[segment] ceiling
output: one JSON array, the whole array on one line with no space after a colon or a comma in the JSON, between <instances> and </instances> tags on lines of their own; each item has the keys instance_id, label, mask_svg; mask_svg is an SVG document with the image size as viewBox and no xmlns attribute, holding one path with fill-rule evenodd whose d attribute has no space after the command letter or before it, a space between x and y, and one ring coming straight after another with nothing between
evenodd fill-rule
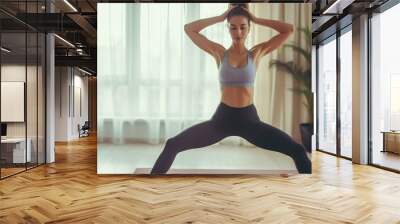
<instances>
[{"instance_id":1,"label":"ceiling","mask_svg":"<svg viewBox=\"0 0 400 224\"><path fill-rule=\"evenodd\" d=\"M94 72L96 71L96 52L97 7L97 3L124 2L134 2L136 1L98 0L47 0L48 4L47 9L45 0L29 0L25 1L11 0L0 0L0 14L1 28L2 32L11 34L5 35L6 41L10 42L14 41L15 48L18 45L23 46L25 39L17 32L25 31L25 27L32 31L49 32L55 32L60 38L55 38L56 50L56 65L82 66ZM386 2L387 0L307 0L300 1L296 0L282 0L280 1L249 1L252 2L283 2L312 3L313 14L312 21L313 40L315 41L330 34L329 28L334 26L338 20L346 21L346 15L351 24L351 17L375 8ZM30 47L35 47L34 43L28 45L28 52L31 52ZM142 2L169 2L161 0L162 1L139 1ZM74 46L67 43L61 39L66 40ZM53 13L48 13L52 7ZM344 27L346 22L341 22Z\"/></svg>"}]
</instances>

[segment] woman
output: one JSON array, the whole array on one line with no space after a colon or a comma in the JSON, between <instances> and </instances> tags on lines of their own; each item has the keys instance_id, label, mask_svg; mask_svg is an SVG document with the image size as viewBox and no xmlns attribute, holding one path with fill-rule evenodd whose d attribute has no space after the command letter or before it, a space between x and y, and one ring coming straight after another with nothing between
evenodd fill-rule
<instances>
[{"instance_id":1,"label":"woman","mask_svg":"<svg viewBox=\"0 0 400 224\"><path fill-rule=\"evenodd\" d=\"M174 137L167 140L164 150L158 158L150 174L163 174L168 171L178 153L187 150L212 145L229 136L239 136L261 148L279 152L289 156L294 160L298 173L311 173L311 162L308 157L303 146L297 143L288 135L280 130L260 121L253 103L255 73L261 58L282 45L293 31L293 26L286 23L256 17L249 12L246 4L230 4L229 9L221 15L205 19L201 19L185 25L184 30L189 37L195 44L214 58L219 68L219 79L221 86L221 101L211 120L200 123L189 128ZM209 40L199 32L203 29L218 22L222 22L227 19L232 40L232 44L227 50L221 45ZM248 35L251 21L256 24L269 27L280 33L267 41L254 46L248 51L245 46L245 41Z\"/></svg>"}]
</instances>

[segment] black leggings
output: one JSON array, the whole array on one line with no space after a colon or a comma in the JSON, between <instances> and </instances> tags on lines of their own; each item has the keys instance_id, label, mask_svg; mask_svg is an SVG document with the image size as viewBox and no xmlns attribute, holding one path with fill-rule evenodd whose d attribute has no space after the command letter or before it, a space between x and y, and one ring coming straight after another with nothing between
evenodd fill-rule
<instances>
[{"instance_id":1,"label":"black leggings","mask_svg":"<svg viewBox=\"0 0 400 224\"><path fill-rule=\"evenodd\" d=\"M308 157L303 146L297 143L288 135L284 132L274 127L260 121L256 109L253 104L245 107L239 108L229 106L221 102L211 120L206 121L195 125L185 130L174 137L168 139L164 149L158 158L150 174L163 174L167 172L171 166L175 158L178 153L186 150L208 146L216 143L229 136L239 136L245 139L249 142L261 148L279 152L290 156L294 161L297 169L299 173L311 173L311 162Z\"/></svg>"}]
</instances>

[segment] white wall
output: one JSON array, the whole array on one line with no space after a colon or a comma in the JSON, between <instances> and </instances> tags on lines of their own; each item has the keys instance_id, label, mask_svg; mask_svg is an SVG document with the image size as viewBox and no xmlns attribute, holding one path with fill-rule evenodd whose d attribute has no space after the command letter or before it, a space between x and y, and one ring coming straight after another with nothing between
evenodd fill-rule
<instances>
[{"instance_id":1,"label":"white wall","mask_svg":"<svg viewBox=\"0 0 400 224\"><path fill-rule=\"evenodd\" d=\"M13 64L9 64L7 65L2 65L1 68L1 81L18 81L25 82L26 69L25 65ZM25 123L23 122L10 122L12 123L7 123L7 136L10 137L25 137ZM29 74L29 71L33 68L30 66L27 67ZM8 108L1 108L1 110L5 110Z\"/></svg>"},{"instance_id":2,"label":"white wall","mask_svg":"<svg viewBox=\"0 0 400 224\"><path fill-rule=\"evenodd\" d=\"M56 67L55 100L55 141L67 141L79 138L78 128L78 124L83 125L88 119L88 78L81 72L75 68L69 67ZM79 108L81 105L81 113Z\"/></svg>"},{"instance_id":3,"label":"white wall","mask_svg":"<svg viewBox=\"0 0 400 224\"><path fill-rule=\"evenodd\" d=\"M43 81L44 75L43 70L41 66L31 65L25 66L25 64L20 64L15 63L11 64L3 64L1 67L1 82L26 82L26 104L22 108L22 113L26 113L27 117L25 122L7 122L7 137L12 138L19 138L27 136L31 141L32 161L36 161L38 157L40 163L44 163L45 155L44 157L45 149L45 127L44 102L45 98L44 79ZM11 108L3 107L0 110L12 110ZM2 95L2 98L7 98L7 95ZM7 111L12 113L14 111Z\"/></svg>"},{"instance_id":4,"label":"white wall","mask_svg":"<svg viewBox=\"0 0 400 224\"><path fill-rule=\"evenodd\" d=\"M33 85L36 86L36 80L32 80L31 75L36 75L36 66L29 66L25 67L25 65L13 64L6 64L1 66L1 82L26 82L25 77L27 71L29 85ZM36 134L36 123L37 117L36 113L32 113L32 111L36 111L37 104L36 103L37 99L36 98L36 88L27 88L27 108L27 113L27 118L28 122L34 121L35 124L29 123L28 126L28 137L30 137L29 134L35 132ZM25 137L25 122L7 122L7 137ZM7 110L7 108L1 108L1 110ZM41 73L41 69L39 67L39 73ZM43 105L37 105L40 107ZM1 97L6 97L5 95ZM35 102L32 104L30 103Z\"/></svg>"},{"instance_id":5,"label":"white wall","mask_svg":"<svg viewBox=\"0 0 400 224\"><path fill-rule=\"evenodd\" d=\"M68 67L56 67L55 70L55 141L65 141L69 138L67 136L68 131L68 127L67 118L69 116L68 111L68 106L69 108L68 102L69 98L68 93L69 78L68 73Z\"/></svg>"}]
</instances>

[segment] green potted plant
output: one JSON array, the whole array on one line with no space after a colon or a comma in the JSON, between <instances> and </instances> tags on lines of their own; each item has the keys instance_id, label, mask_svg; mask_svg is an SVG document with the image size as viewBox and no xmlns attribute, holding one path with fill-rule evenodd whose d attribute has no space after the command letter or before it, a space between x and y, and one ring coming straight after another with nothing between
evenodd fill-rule
<instances>
[{"instance_id":1,"label":"green potted plant","mask_svg":"<svg viewBox=\"0 0 400 224\"><path fill-rule=\"evenodd\" d=\"M308 151L311 152L311 137L313 133L313 96L311 84L312 77L311 70L311 47L302 48L292 43L293 44L285 44L283 48L290 48L296 53L300 54L304 58L306 62L305 64L296 63L293 61L285 62L277 60L272 60L270 63L270 67L275 66L279 70L283 71L287 74L291 75L298 82L298 86L295 88L291 88L290 90L297 94L302 95L304 98L303 104L307 111L307 120L303 123L300 124L300 129L302 141L303 144ZM309 28L300 28L299 31L305 36L307 43L311 44L312 38L312 34Z\"/></svg>"}]
</instances>

